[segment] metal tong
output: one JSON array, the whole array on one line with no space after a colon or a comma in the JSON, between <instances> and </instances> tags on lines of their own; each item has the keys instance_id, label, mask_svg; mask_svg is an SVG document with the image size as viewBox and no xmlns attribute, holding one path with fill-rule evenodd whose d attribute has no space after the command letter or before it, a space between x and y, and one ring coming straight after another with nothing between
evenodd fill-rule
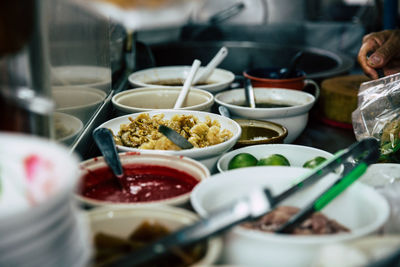
<instances>
[{"instance_id":1,"label":"metal tong","mask_svg":"<svg viewBox=\"0 0 400 267\"><path fill-rule=\"evenodd\" d=\"M194 224L183 228L141 249L116 260L111 266L134 266L145 263L170 251L179 247L189 245L198 242L216 234L223 232L231 227L247 220L252 220L260 217L271 211L281 202L295 193L308 187L316 182L329 173L334 171L344 163L348 161L355 161L355 165L343 171L333 186L338 185L342 179L351 176L353 181L363 174L370 164L375 163L379 157L379 144L377 140L373 138L368 138L355 143L349 147L336 153L333 158L326 161L319 166L295 181L293 186L276 196L272 196L269 190L265 188L258 188L251 192L246 196L238 200L232 204L214 212L210 213L208 218L202 219ZM333 199L326 198L324 202L326 204Z\"/></svg>"}]
</instances>

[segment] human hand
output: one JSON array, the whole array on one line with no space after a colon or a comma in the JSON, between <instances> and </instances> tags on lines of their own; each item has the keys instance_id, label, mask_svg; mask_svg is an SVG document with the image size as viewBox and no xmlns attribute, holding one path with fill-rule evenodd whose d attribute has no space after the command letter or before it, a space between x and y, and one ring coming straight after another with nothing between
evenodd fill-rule
<instances>
[{"instance_id":1,"label":"human hand","mask_svg":"<svg viewBox=\"0 0 400 267\"><path fill-rule=\"evenodd\" d=\"M400 72L400 30L386 30L384 31L371 33L363 37L363 43L359 51L358 56L358 60L364 72L370 77L374 79L378 79L378 75L375 69L379 68L383 69L384 75L389 75ZM373 52L368 58L367 57L368 52Z\"/></svg>"}]
</instances>

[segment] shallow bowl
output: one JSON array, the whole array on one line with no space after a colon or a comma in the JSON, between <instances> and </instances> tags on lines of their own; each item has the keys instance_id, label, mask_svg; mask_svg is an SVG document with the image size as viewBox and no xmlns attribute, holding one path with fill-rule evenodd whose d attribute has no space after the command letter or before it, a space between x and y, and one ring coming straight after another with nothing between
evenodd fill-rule
<instances>
[{"instance_id":1,"label":"shallow bowl","mask_svg":"<svg viewBox=\"0 0 400 267\"><path fill-rule=\"evenodd\" d=\"M177 88L182 86L182 81L184 81L190 72L191 66L167 66L165 67L159 67L147 69L135 72L130 75L128 79L132 86L137 87L152 87L156 86L165 87L171 87L171 81L176 84ZM234 81L235 76L232 72L222 69L216 68L208 79L204 85L195 85L195 87L206 90L212 93L216 93L225 89ZM157 83L161 81L169 81L169 84L165 85ZM204 67L200 67L198 71L198 76L204 68ZM179 86L176 82L180 82Z\"/></svg>"},{"instance_id":2,"label":"shallow bowl","mask_svg":"<svg viewBox=\"0 0 400 267\"><path fill-rule=\"evenodd\" d=\"M112 103L118 112L117 115L124 115L139 112L149 111L159 109L172 109L182 88L170 87L161 88L157 87L149 87L147 88L140 88L128 90L118 93L112 98ZM183 103L182 110L192 110L205 111L209 112L214 102L214 96L207 91L201 89L191 88L187 97Z\"/></svg>"},{"instance_id":3,"label":"shallow bowl","mask_svg":"<svg viewBox=\"0 0 400 267\"><path fill-rule=\"evenodd\" d=\"M237 148L248 146L263 144L272 144L283 143L288 134L288 132L286 128L279 124L267 121L255 120L239 119L235 119L236 122L238 122L242 129L242 135L234 147Z\"/></svg>"},{"instance_id":4,"label":"shallow bowl","mask_svg":"<svg viewBox=\"0 0 400 267\"><path fill-rule=\"evenodd\" d=\"M245 98L244 89L239 89L231 90L219 93L215 96L215 102L229 109L230 112L234 118L254 119L271 121L283 125L288 131L288 135L285 139L284 143L291 143L302 133L306 126L308 121L308 113L315 103L315 97L311 94L296 90L276 88L254 88L256 104L263 103L268 103L290 105L285 107L258 108L252 108L239 105L245 103Z\"/></svg>"},{"instance_id":5,"label":"shallow bowl","mask_svg":"<svg viewBox=\"0 0 400 267\"><path fill-rule=\"evenodd\" d=\"M68 66L57 66L51 68L51 78L53 86L84 86L101 89L106 92L111 91L111 69L109 68L97 66L73 65Z\"/></svg>"},{"instance_id":6,"label":"shallow bowl","mask_svg":"<svg viewBox=\"0 0 400 267\"><path fill-rule=\"evenodd\" d=\"M56 111L69 114L76 117L81 120L84 124L88 122L95 112L100 106L106 97L106 93L99 89L87 87L73 86L61 86L59 87L53 87L52 91L56 107Z\"/></svg>"},{"instance_id":7,"label":"shallow bowl","mask_svg":"<svg viewBox=\"0 0 400 267\"><path fill-rule=\"evenodd\" d=\"M310 266L319 249L325 244L355 240L378 231L389 217L389 207L387 201L377 192L372 187L356 182L323 208L322 213L349 228L351 232L328 235L309 236L268 233L237 226L228 231L225 237L225 244L222 260L227 263L243 266L265 266L266 261L271 266ZM191 203L196 212L205 217L212 212L248 194L253 190L261 186L268 188L272 191L272 195L276 195L290 187L296 179L306 174L309 170L302 168L290 167L270 166L268 167L254 167L234 170L215 175L196 186L191 195ZM281 204L302 208L319 194L325 188L337 179L337 174L331 173L310 187L306 188L287 199Z\"/></svg>"},{"instance_id":8,"label":"shallow bowl","mask_svg":"<svg viewBox=\"0 0 400 267\"><path fill-rule=\"evenodd\" d=\"M53 117L53 121L55 130L55 140L62 143L66 145L70 145L75 139L82 130L83 128L83 124L81 120L71 115L59 112L55 112Z\"/></svg>"}]
</instances>

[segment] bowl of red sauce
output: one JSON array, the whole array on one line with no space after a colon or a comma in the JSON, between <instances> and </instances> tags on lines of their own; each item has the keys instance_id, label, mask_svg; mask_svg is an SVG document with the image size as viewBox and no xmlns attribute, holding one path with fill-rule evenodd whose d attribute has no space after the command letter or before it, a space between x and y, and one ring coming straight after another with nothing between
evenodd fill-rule
<instances>
[{"instance_id":1,"label":"bowl of red sauce","mask_svg":"<svg viewBox=\"0 0 400 267\"><path fill-rule=\"evenodd\" d=\"M80 164L81 174L81 181L76 193L78 199L89 206L116 205L148 205L161 204L178 206L185 205L189 200L191 192L196 185L204 179L210 176L210 172L204 165L199 162L186 157L163 154L129 152L119 154L124 171L124 175L120 184L105 162L103 157L96 157L85 161Z\"/></svg>"}]
</instances>

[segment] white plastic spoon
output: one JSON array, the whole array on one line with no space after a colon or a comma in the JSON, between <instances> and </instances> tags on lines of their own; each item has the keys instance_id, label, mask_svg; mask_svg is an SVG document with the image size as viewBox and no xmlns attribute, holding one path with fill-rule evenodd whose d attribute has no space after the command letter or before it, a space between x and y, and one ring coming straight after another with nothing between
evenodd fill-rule
<instances>
[{"instance_id":1,"label":"white plastic spoon","mask_svg":"<svg viewBox=\"0 0 400 267\"><path fill-rule=\"evenodd\" d=\"M186 98L186 97L189 92L191 86L192 86L194 78L201 64L201 62L200 61L196 59L193 63L188 76L187 77L181 90L176 102L174 106L174 109L178 109L181 108L183 103Z\"/></svg>"},{"instance_id":2,"label":"white plastic spoon","mask_svg":"<svg viewBox=\"0 0 400 267\"><path fill-rule=\"evenodd\" d=\"M194 83L192 84L196 84L204 82L207 80L214 70L223 60L227 55L228 53L227 47L223 46L214 57L207 65L202 71L201 74L196 77Z\"/></svg>"}]
</instances>

